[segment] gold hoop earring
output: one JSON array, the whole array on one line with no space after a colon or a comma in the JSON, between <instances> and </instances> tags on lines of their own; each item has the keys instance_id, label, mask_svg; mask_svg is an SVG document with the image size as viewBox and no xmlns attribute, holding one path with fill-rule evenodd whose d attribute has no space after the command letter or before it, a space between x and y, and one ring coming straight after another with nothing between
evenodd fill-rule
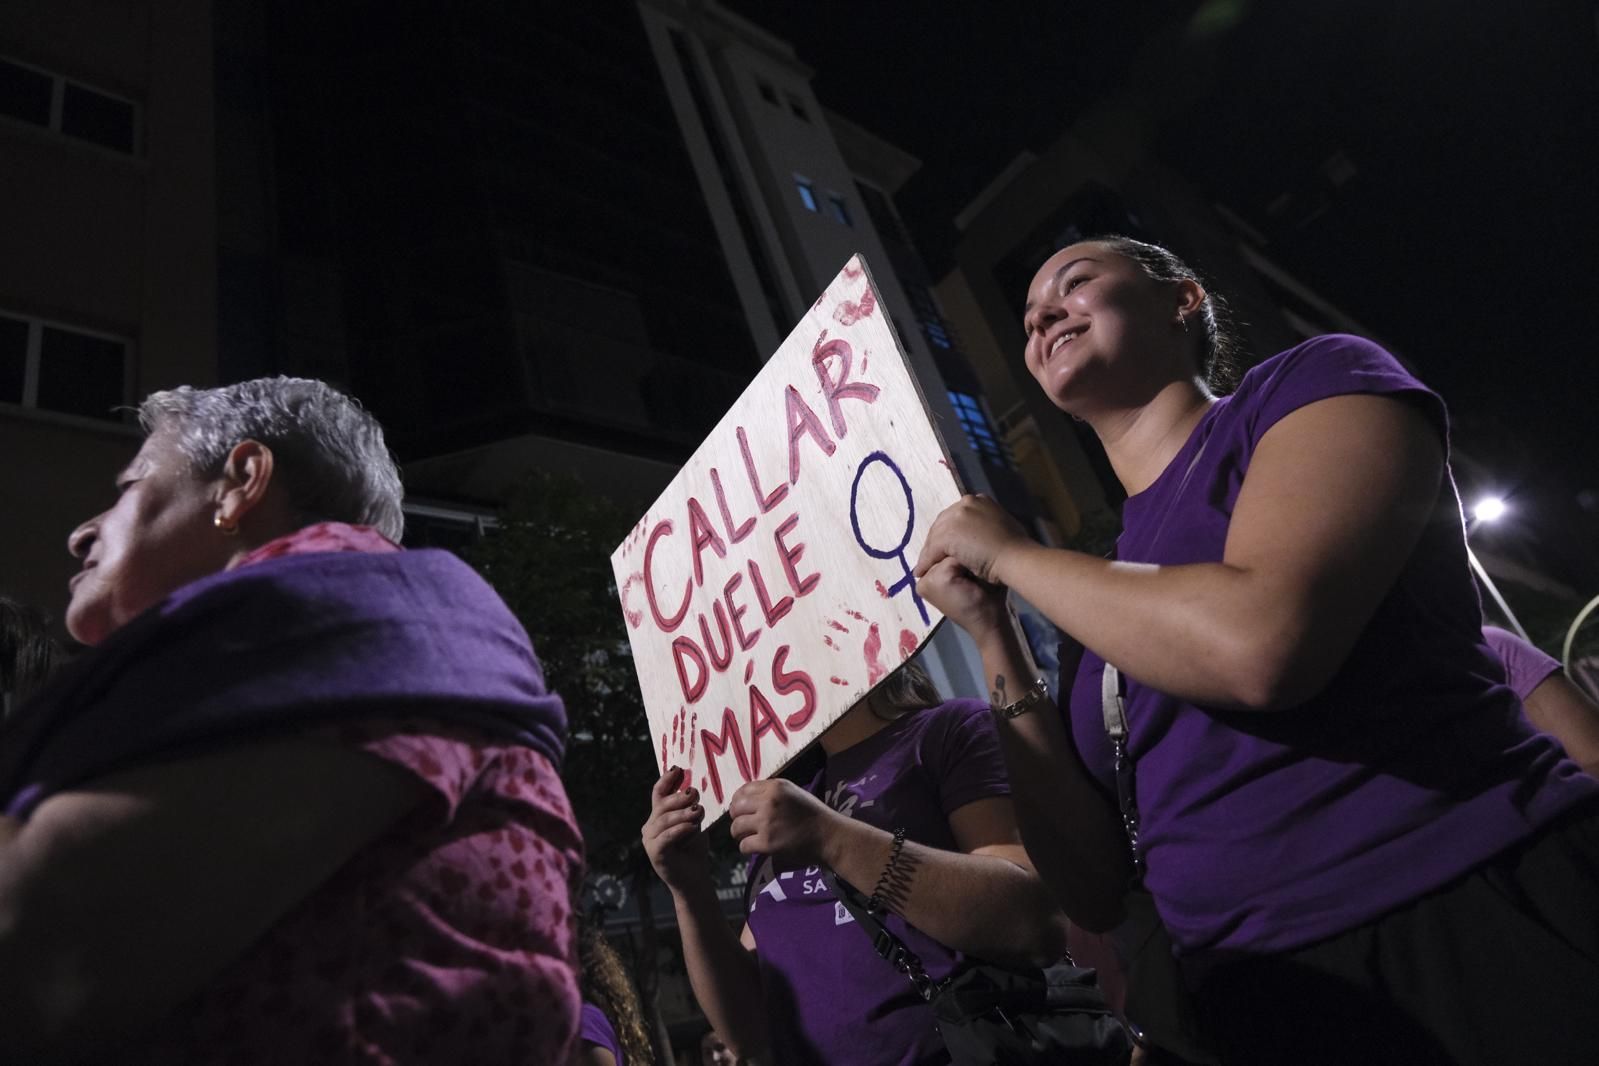
<instances>
[{"instance_id":1,"label":"gold hoop earring","mask_svg":"<svg viewBox=\"0 0 1599 1066\"><path fill-rule=\"evenodd\" d=\"M225 536L232 536L238 534L239 528L236 522L226 521L219 511L213 518L214 527Z\"/></svg>"}]
</instances>

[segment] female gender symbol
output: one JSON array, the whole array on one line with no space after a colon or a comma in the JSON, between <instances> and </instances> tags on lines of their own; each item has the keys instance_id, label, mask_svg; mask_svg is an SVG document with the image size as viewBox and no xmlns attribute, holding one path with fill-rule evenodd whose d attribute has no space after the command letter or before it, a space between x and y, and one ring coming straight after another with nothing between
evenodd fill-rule
<instances>
[{"instance_id":1,"label":"female gender symbol","mask_svg":"<svg viewBox=\"0 0 1599 1066\"><path fill-rule=\"evenodd\" d=\"M911 489L906 478L891 458L881 451L874 451L864 458L857 469L851 491L850 514L853 532L858 544L869 556L883 560L897 559L905 575L889 588L886 595L891 597L907 586L924 624L930 624L930 617L916 589L916 584L905 551L914 528L914 504ZM903 491L907 508L906 523L902 537L895 547L885 550L877 548L867 543L863 536L857 510L858 494L862 478L868 467L874 463L880 463L886 466L898 480Z\"/></svg>"}]
</instances>

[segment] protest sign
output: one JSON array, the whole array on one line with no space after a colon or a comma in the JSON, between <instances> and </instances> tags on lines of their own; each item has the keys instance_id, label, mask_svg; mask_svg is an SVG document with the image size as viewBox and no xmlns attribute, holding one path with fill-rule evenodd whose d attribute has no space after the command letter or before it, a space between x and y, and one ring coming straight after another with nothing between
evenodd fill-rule
<instances>
[{"instance_id":1,"label":"protest sign","mask_svg":"<svg viewBox=\"0 0 1599 1066\"><path fill-rule=\"evenodd\" d=\"M660 768L683 766L700 790L709 827L740 783L774 774L928 639L942 616L919 596L911 572L932 520L961 494L955 475L863 260L853 256L614 554L612 563Z\"/></svg>"}]
</instances>

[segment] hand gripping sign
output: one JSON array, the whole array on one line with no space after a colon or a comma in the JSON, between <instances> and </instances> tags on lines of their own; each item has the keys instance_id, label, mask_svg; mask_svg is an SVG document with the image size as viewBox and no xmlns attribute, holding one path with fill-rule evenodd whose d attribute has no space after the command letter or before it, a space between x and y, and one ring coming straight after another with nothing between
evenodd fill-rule
<instances>
[{"instance_id":1,"label":"hand gripping sign","mask_svg":"<svg viewBox=\"0 0 1599 1066\"><path fill-rule=\"evenodd\" d=\"M856 255L842 270L611 558L660 769L682 765L700 790L710 826L740 784L776 773L929 638L942 616L920 597L911 570L933 518L960 495L957 480L862 259Z\"/></svg>"}]
</instances>

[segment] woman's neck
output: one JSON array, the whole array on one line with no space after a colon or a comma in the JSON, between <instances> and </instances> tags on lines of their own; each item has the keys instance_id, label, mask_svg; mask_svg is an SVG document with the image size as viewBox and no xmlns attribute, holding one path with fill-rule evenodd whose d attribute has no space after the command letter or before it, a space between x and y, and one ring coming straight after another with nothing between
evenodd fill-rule
<instances>
[{"instance_id":1,"label":"woman's neck","mask_svg":"<svg viewBox=\"0 0 1599 1066\"><path fill-rule=\"evenodd\" d=\"M820 738L820 744L825 754L830 757L862 742L888 726L892 720L880 717L872 712L870 695L858 702L823 733Z\"/></svg>"},{"instance_id":2,"label":"woman's neck","mask_svg":"<svg viewBox=\"0 0 1599 1066\"><path fill-rule=\"evenodd\" d=\"M1171 381L1146 402L1136 406L1108 411L1087 418L1104 447L1115 474L1129 496L1135 495L1152 485L1181 449L1214 400L1197 379Z\"/></svg>"}]
</instances>

